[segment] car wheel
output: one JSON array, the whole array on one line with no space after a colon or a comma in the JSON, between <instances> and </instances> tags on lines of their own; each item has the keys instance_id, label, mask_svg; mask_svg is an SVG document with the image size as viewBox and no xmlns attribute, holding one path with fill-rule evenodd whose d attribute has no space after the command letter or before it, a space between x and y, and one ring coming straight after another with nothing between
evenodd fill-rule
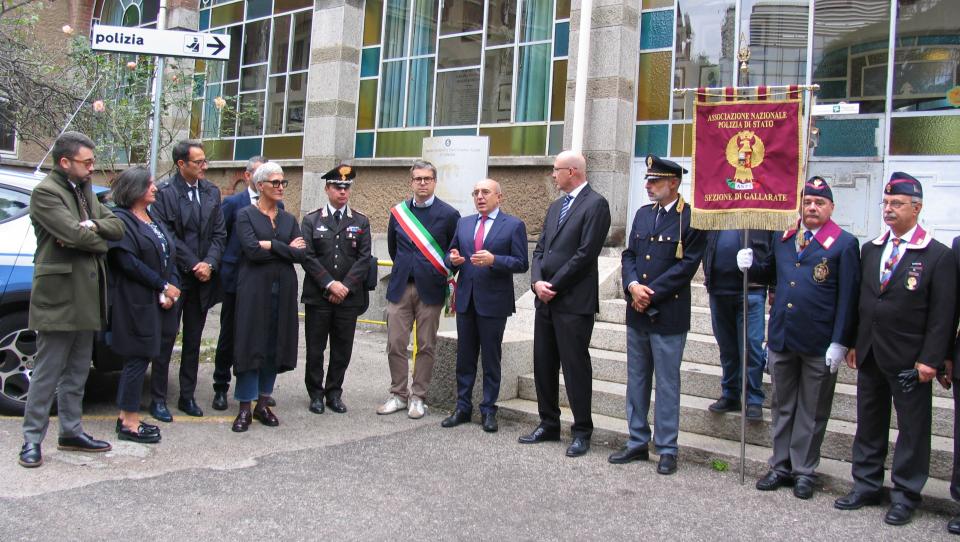
<instances>
[{"instance_id":1,"label":"car wheel","mask_svg":"<svg viewBox=\"0 0 960 542\"><path fill-rule=\"evenodd\" d=\"M37 350L37 333L28 329L28 312L22 311L0 317L0 412L10 415L22 415L25 407Z\"/></svg>"}]
</instances>

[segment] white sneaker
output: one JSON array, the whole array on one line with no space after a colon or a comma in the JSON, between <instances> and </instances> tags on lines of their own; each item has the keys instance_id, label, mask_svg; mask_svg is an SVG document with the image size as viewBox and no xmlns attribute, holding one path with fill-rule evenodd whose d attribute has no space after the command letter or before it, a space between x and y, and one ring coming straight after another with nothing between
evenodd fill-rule
<instances>
[{"instance_id":1,"label":"white sneaker","mask_svg":"<svg viewBox=\"0 0 960 542\"><path fill-rule=\"evenodd\" d=\"M412 397L410 401L410 405L408 413L408 417L412 419L418 419L422 418L425 414L426 407L423 403L422 399L418 397Z\"/></svg>"},{"instance_id":2,"label":"white sneaker","mask_svg":"<svg viewBox=\"0 0 960 542\"><path fill-rule=\"evenodd\" d=\"M407 407L407 401L398 395L392 395L384 404L377 408L377 414L382 415L392 414Z\"/></svg>"}]
</instances>

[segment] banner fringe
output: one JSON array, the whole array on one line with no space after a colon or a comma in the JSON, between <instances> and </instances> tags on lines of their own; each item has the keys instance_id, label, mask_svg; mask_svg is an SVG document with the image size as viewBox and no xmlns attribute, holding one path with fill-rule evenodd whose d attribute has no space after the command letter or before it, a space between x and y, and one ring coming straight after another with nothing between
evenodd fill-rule
<instances>
[{"instance_id":1,"label":"banner fringe","mask_svg":"<svg viewBox=\"0 0 960 542\"><path fill-rule=\"evenodd\" d=\"M701 230L734 230L749 229L779 231L789 230L795 226L797 221L797 212L792 210L788 211L764 211L752 209L748 213L740 210L702 212L696 209L692 209L691 222L692 227Z\"/></svg>"}]
</instances>

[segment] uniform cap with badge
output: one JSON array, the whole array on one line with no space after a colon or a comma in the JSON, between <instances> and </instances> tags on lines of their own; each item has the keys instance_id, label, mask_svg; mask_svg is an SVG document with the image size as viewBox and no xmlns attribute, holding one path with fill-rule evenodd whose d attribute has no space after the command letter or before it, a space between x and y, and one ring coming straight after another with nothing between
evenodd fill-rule
<instances>
[{"instance_id":1,"label":"uniform cap with badge","mask_svg":"<svg viewBox=\"0 0 960 542\"><path fill-rule=\"evenodd\" d=\"M656 182L662 179L675 178L682 182L682 175L688 171L675 162L668 160L649 154L646 159L647 170L645 179L649 182ZM676 259L683 259L683 223L682 219L685 202L682 196L678 193L678 197L675 208L680 215L679 225L680 229L679 233L677 237L678 245L675 253Z\"/></svg>"},{"instance_id":2,"label":"uniform cap with badge","mask_svg":"<svg viewBox=\"0 0 960 542\"><path fill-rule=\"evenodd\" d=\"M923 197L922 186L919 180L908 174L903 172L893 172L883 192L889 195L905 195L922 199Z\"/></svg>"},{"instance_id":3,"label":"uniform cap with badge","mask_svg":"<svg viewBox=\"0 0 960 542\"><path fill-rule=\"evenodd\" d=\"M356 175L356 169L350 165L341 163L320 177L326 180L326 185L332 185L341 189L347 189L351 188L354 179Z\"/></svg>"},{"instance_id":4,"label":"uniform cap with badge","mask_svg":"<svg viewBox=\"0 0 960 542\"><path fill-rule=\"evenodd\" d=\"M813 196L825 198L833 202L833 198L832 191L826 180L819 176L812 176L807 182L804 187L803 194L805 196Z\"/></svg>"}]
</instances>

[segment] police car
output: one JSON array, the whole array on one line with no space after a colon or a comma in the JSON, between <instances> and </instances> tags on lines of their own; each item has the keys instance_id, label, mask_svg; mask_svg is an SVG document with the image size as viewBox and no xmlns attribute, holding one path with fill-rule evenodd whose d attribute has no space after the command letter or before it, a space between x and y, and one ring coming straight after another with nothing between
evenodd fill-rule
<instances>
[{"instance_id":1,"label":"police car","mask_svg":"<svg viewBox=\"0 0 960 542\"><path fill-rule=\"evenodd\" d=\"M17 415L23 412L29 388L36 352L36 332L27 329L29 301L31 289L36 245L36 239L28 213L31 192L44 177L44 173L36 173L0 168L0 412ZM116 361L111 356L95 354L94 358L96 367L116 369ZM109 194L109 188L94 186L94 191L102 202Z\"/></svg>"}]
</instances>

